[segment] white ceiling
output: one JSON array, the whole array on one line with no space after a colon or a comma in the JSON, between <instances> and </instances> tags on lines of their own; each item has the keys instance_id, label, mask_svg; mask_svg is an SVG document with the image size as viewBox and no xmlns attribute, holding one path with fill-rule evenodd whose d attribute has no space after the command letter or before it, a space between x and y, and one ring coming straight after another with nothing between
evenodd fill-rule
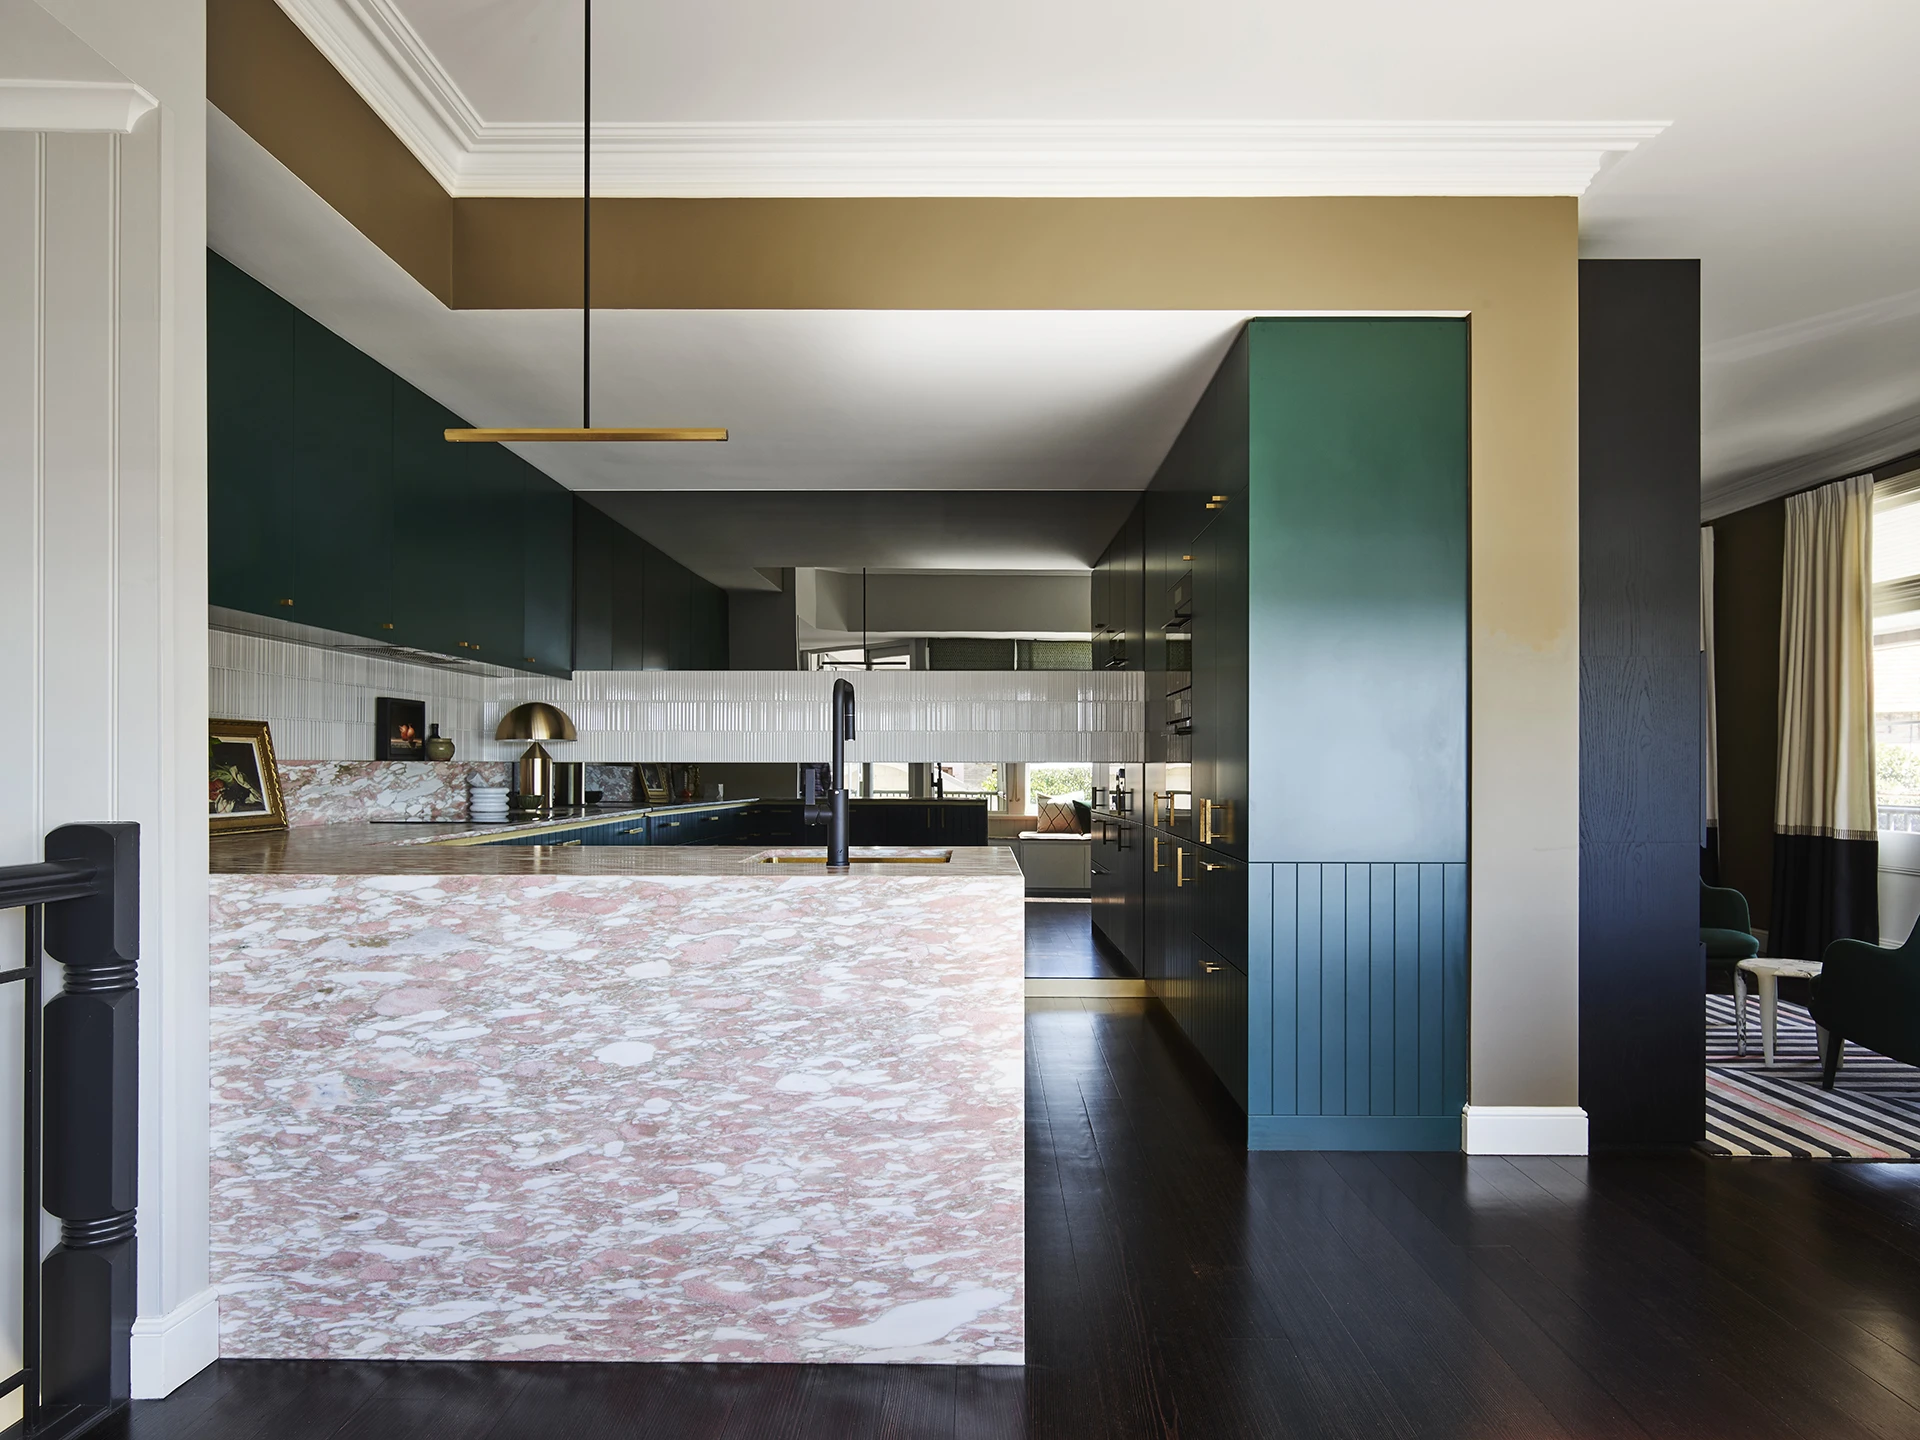
<instances>
[{"instance_id":1,"label":"white ceiling","mask_svg":"<svg viewBox=\"0 0 1920 1440\"><path fill-rule=\"evenodd\" d=\"M1617 0L1603 8L1519 0L1186 0L972 0L966 5L901 4L898 0L597 1L595 110L610 177L636 155L631 189L697 180L747 193L784 167L819 193L898 185L915 172L935 177L921 191L1031 193L1077 173L1142 194L1187 185L1224 192L1448 188L1573 193L1598 169L1581 202L1584 252L1596 256L1699 256L1703 261L1704 473L1711 507L1920 446L1920 107L1911 104L1913 55L1920 52L1920 5L1894 0ZM425 158L448 143L529 175L577 167L581 0L279 0Z\"/></svg>"}]
</instances>

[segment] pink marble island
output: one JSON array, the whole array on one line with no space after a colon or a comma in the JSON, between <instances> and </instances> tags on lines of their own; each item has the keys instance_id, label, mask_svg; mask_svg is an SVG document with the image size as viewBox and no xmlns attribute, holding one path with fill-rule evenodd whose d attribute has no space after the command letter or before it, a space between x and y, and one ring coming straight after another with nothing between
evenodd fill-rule
<instances>
[{"instance_id":1,"label":"pink marble island","mask_svg":"<svg viewBox=\"0 0 1920 1440\"><path fill-rule=\"evenodd\" d=\"M748 849L421 845L464 827L409 827L404 837L360 823L214 841L211 903L213 1103L212 1247L225 1356L1021 1364L1024 1346L1023 880L1007 850L958 848L936 863L859 863L843 876Z\"/></svg>"}]
</instances>

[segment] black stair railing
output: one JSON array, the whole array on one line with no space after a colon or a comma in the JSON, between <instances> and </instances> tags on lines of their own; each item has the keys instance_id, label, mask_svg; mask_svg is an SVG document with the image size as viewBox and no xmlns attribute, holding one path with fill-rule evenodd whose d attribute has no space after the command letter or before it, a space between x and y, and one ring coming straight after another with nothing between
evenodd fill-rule
<instances>
[{"instance_id":1,"label":"black stair railing","mask_svg":"<svg viewBox=\"0 0 1920 1440\"><path fill-rule=\"evenodd\" d=\"M22 1211L22 1367L0 1382L0 1395L23 1391L23 1419L9 1434L48 1440L77 1435L126 1403L130 1393L130 1335L136 1307L135 1274L138 1073L138 826L130 822L64 825L46 836L44 863L0 867L0 908L25 910L23 965L0 973L0 984L20 983L24 988ZM62 994L43 1004L43 962L49 955L64 967ZM61 1219L61 1240L43 1259L42 1210Z\"/></svg>"}]
</instances>

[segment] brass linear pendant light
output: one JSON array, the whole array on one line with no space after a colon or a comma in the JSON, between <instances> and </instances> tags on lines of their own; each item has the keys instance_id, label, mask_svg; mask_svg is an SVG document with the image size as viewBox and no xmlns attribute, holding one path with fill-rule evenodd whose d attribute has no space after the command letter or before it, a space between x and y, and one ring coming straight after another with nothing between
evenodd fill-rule
<instances>
[{"instance_id":1,"label":"brass linear pendant light","mask_svg":"<svg viewBox=\"0 0 1920 1440\"><path fill-rule=\"evenodd\" d=\"M591 424L591 266L591 0L583 0L585 38L583 62L583 236L582 353L582 423L581 427L449 428L443 432L447 442L725 442L729 432L724 428L594 428Z\"/></svg>"}]
</instances>

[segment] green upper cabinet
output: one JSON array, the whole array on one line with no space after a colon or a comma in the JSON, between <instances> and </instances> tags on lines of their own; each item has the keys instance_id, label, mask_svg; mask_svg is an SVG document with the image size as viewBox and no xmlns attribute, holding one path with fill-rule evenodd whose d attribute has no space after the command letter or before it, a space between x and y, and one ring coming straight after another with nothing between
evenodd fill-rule
<instances>
[{"instance_id":1,"label":"green upper cabinet","mask_svg":"<svg viewBox=\"0 0 1920 1440\"><path fill-rule=\"evenodd\" d=\"M393 628L392 374L297 310L294 314L293 502L295 573L299 580L287 618L328 629L380 639Z\"/></svg>"},{"instance_id":2,"label":"green upper cabinet","mask_svg":"<svg viewBox=\"0 0 1920 1440\"><path fill-rule=\"evenodd\" d=\"M287 442L294 422L294 311L271 292L216 255L208 254L209 417L208 488L209 603L251 613L294 616L297 582L291 539L295 535L292 448Z\"/></svg>"},{"instance_id":3,"label":"green upper cabinet","mask_svg":"<svg viewBox=\"0 0 1920 1440\"><path fill-rule=\"evenodd\" d=\"M529 466L523 469L521 486L523 603L523 657L520 663L541 673L564 676L570 674L574 665L573 602L574 496Z\"/></svg>"},{"instance_id":4,"label":"green upper cabinet","mask_svg":"<svg viewBox=\"0 0 1920 1440\"><path fill-rule=\"evenodd\" d=\"M464 538L465 522L452 515L462 467L473 463L462 451L480 448L446 443L443 429L463 423L449 410L404 381L395 380L393 410L393 477L395 630L390 637L399 643L449 655L465 655L460 643L468 626L463 611L466 559L458 540Z\"/></svg>"},{"instance_id":5,"label":"green upper cabinet","mask_svg":"<svg viewBox=\"0 0 1920 1440\"><path fill-rule=\"evenodd\" d=\"M570 673L573 647L573 502L570 492L501 446L447 443L443 431L468 423L218 257L208 254L210 600L213 604L454 656L550 674Z\"/></svg>"},{"instance_id":6,"label":"green upper cabinet","mask_svg":"<svg viewBox=\"0 0 1920 1440\"><path fill-rule=\"evenodd\" d=\"M563 677L579 669L727 668L727 596L503 446L447 442L443 433L468 422L218 257L208 253L209 595L211 604L465 659Z\"/></svg>"}]
</instances>

